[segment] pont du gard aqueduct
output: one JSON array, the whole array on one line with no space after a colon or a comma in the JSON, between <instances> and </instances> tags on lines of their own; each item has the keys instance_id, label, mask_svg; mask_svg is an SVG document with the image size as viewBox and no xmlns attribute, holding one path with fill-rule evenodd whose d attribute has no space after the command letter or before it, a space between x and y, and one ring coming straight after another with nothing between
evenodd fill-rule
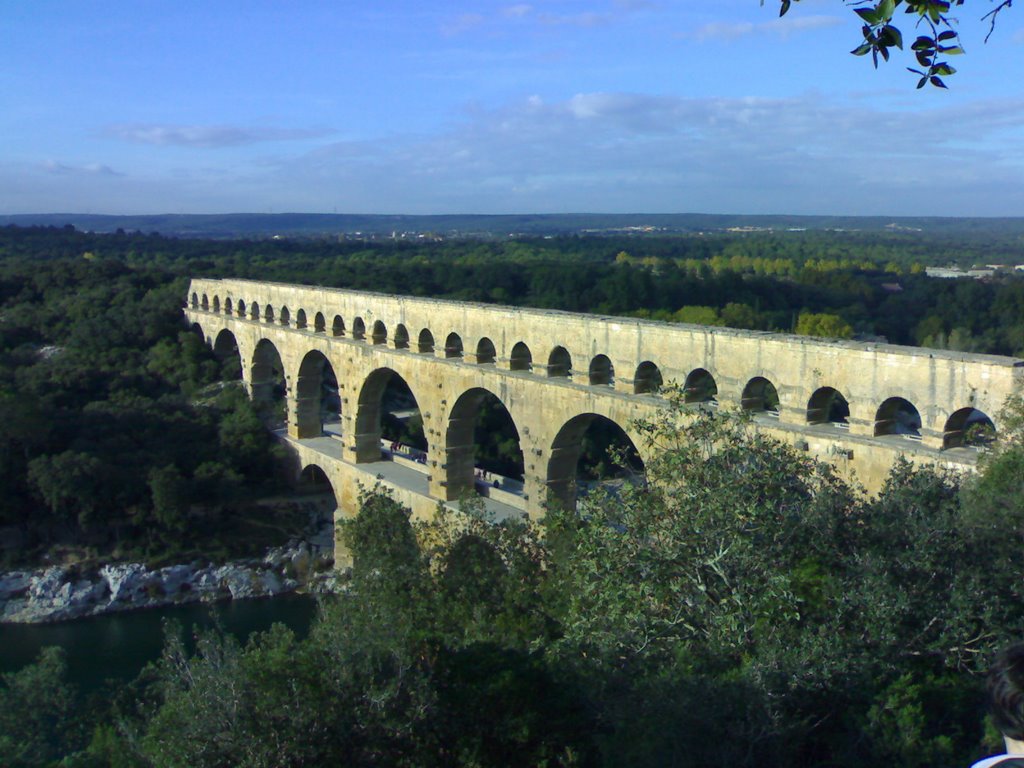
<instances>
[{"instance_id":1,"label":"pont du gard aqueduct","mask_svg":"<svg viewBox=\"0 0 1024 768\"><path fill-rule=\"evenodd\" d=\"M999 430L998 412L1024 376L1024 360L864 342L827 340L780 334L242 280L193 279L184 314L220 356L239 355L244 385L255 400L284 397L286 428L278 431L294 453L297 471L330 483L342 516L355 513L359 488L379 480L418 516L431 515L436 505L477 491L494 513L541 516L549 496L572 505L582 438L593 421L608 419L626 432L643 460L647 448L632 423L664 406L658 391L661 383L678 382L691 406L750 410L755 426L854 475L869 490L879 489L896 457L971 470L990 430ZM523 480L494 484L475 467L474 432L481 404L493 396L508 410L523 454ZM384 390L397 378L409 388L422 419L426 451L381 441Z\"/></svg>"}]
</instances>

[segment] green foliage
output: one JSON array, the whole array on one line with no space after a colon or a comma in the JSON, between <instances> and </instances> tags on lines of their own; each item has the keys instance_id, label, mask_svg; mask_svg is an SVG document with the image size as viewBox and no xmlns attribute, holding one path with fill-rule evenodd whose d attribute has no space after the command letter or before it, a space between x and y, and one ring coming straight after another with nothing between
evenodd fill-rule
<instances>
[{"instance_id":1,"label":"green foliage","mask_svg":"<svg viewBox=\"0 0 1024 768\"><path fill-rule=\"evenodd\" d=\"M173 464L153 469L149 476L149 484L152 497L154 519L166 529L180 531L185 529L187 522L186 517L188 510L188 487L185 479Z\"/></svg>"},{"instance_id":2,"label":"green foliage","mask_svg":"<svg viewBox=\"0 0 1024 768\"><path fill-rule=\"evenodd\" d=\"M76 716L75 693L65 681L65 662L61 651L53 646L43 649L38 661L14 673L4 674L0 679L0 755L4 765L13 768L32 768L52 765L60 758L75 751L84 741L81 725Z\"/></svg>"},{"instance_id":3,"label":"green foliage","mask_svg":"<svg viewBox=\"0 0 1024 768\"><path fill-rule=\"evenodd\" d=\"M909 71L919 76L917 88L922 88L927 84L941 88L947 88L942 78L957 72L944 58L964 53L957 30L957 20L948 14L952 8L964 5L964 0L857 0L851 4L861 23L862 40L852 52L855 56L863 56L870 53L876 68L879 57L888 62L892 49L903 49L903 34L893 22L896 12L902 6L905 14L910 16L917 27L927 33L919 35L911 47L919 68L908 67ZM989 36L994 28L999 13L1012 5L1012 0L999 0L981 19L990 21ZM798 0L780 0L780 15L785 15Z\"/></svg>"},{"instance_id":4,"label":"green foliage","mask_svg":"<svg viewBox=\"0 0 1024 768\"><path fill-rule=\"evenodd\" d=\"M824 313L808 313L802 312L797 321L795 332L800 335L813 336L828 338L847 339L853 337L853 328L840 317L836 315Z\"/></svg>"}]
</instances>

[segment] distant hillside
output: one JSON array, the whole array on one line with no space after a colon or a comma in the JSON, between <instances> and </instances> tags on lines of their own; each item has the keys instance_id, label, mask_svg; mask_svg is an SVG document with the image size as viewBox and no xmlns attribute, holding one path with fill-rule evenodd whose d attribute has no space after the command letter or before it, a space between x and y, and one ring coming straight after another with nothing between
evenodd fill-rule
<instances>
[{"instance_id":1,"label":"distant hillside","mask_svg":"<svg viewBox=\"0 0 1024 768\"><path fill-rule=\"evenodd\" d=\"M498 215L386 215L285 213L281 214L176 214L129 216L78 214L24 214L0 216L0 225L73 226L78 230L105 233L120 229L191 238L236 238L353 236L384 237L429 234L470 237L503 237L524 235L689 233L733 229L899 231L919 231L934 235L951 234L1024 235L1024 218L869 217L679 214L546 214Z\"/></svg>"}]
</instances>

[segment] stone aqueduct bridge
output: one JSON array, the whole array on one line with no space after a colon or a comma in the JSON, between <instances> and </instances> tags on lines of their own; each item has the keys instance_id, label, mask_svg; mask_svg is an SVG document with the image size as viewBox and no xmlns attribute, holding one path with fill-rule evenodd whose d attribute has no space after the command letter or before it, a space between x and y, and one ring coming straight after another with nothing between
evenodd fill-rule
<instances>
[{"instance_id":1,"label":"stone aqueduct bridge","mask_svg":"<svg viewBox=\"0 0 1024 768\"><path fill-rule=\"evenodd\" d=\"M326 473L339 500L341 514L353 513L358 483L369 484L384 465L380 444L382 395L389 380L397 374L409 385L420 410L429 447L416 483L394 483L395 494L417 514L430 514L437 502L455 500L474 487L473 433L481 401L490 392L507 408L518 434L524 458L525 480L521 494L495 494L531 515L540 515L549 491L572 504L581 437L595 417L606 417L623 428L644 458L645 446L631 425L635 418L652 416L663 402L656 392L659 382L682 382L688 401L752 410L758 427L853 474L869 489L878 489L894 459L901 454L913 461L971 468L978 451L966 445L969 426L994 417L1024 377L1024 361L1010 358L719 328L241 280L194 279L184 313L216 350L239 349L245 385L254 397L264 397L283 375L287 404L287 437L303 467L314 463ZM341 435L324 438L321 417L322 379L328 363L336 376L341 404Z\"/></svg>"}]
</instances>

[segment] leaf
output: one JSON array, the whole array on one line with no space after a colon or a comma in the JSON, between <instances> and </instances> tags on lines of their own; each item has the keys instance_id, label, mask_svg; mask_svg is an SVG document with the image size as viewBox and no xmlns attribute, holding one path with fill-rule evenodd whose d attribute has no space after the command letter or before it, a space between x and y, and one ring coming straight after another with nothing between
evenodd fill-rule
<instances>
[{"instance_id":1,"label":"leaf","mask_svg":"<svg viewBox=\"0 0 1024 768\"><path fill-rule=\"evenodd\" d=\"M944 62L939 64L938 64L933 67L933 72L938 75L942 75L946 76L954 74L957 71L953 67Z\"/></svg>"},{"instance_id":2,"label":"leaf","mask_svg":"<svg viewBox=\"0 0 1024 768\"><path fill-rule=\"evenodd\" d=\"M889 47L903 48L903 40L902 35L899 29L890 25L884 27L879 35L879 39L882 45Z\"/></svg>"},{"instance_id":3,"label":"leaf","mask_svg":"<svg viewBox=\"0 0 1024 768\"><path fill-rule=\"evenodd\" d=\"M942 88L946 89L948 87L944 83L940 78L936 76L930 77L930 82L933 86Z\"/></svg>"},{"instance_id":4,"label":"leaf","mask_svg":"<svg viewBox=\"0 0 1024 768\"><path fill-rule=\"evenodd\" d=\"M947 30L940 33L937 38L938 41L944 41L953 39L957 37L957 33L951 30Z\"/></svg>"},{"instance_id":5,"label":"leaf","mask_svg":"<svg viewBox=\"0 0 1024 768\"><path fill-rule=\"evenodd\" d=\"M790 10L791 4L791 0L782 0L779 16L783 16Z\"/></svg>"},{"instance_id":6,"label":"leaf","mask_svg":"<svg viewBox=\"0 0 1024 768\"><path fill-rule=\"evenodd\" d=\"M881 22L882 18L876 9L872 8L859 8L854 9L856 14L860 16L866 23L873 26Z\"/></svg>"},{"instance_id":7,"label":"leaf","mask_svg":"<svg viewBox=\"0 0 1024 768\"><path fill-rule=\"evenodd\" d=\"M923 88L926 83L928 82L928 78L927 76L923 76L919 81L916 87L919 89Z\"/></svg>"},{"instance_id":8,"label":"leaf","mask_svg":"<svg viewBox=\"0 0 1024 768\"><path fill-rule=\"evenodd\" d=\"M882 0L878 6L877 11L881 17L881 20L886 21L890 20L895 10L895 0Z\"/></svg>"},{"instance_id":9,"label":"leaf","mask_svg":"<svg viewBox=\"0 0 1024 768\"><path fill-rule=\"evenodd\" d=\"M919 36L910 48L915 51L931 50L935 48L935 43L932 38L925 36Z\"/></svg>"},{"instance_id":10,"label":"leaf","mask_svg":"<svg viewBox=\"0 0 1024 768\"><path fill-rule=\"evenodd\" d=\"M947 47L943 46L938 47L938 51L944 54L953 55L960 55L964 53L963 47L957 46L951 46Z\"/></svg>"}]
</instances>

